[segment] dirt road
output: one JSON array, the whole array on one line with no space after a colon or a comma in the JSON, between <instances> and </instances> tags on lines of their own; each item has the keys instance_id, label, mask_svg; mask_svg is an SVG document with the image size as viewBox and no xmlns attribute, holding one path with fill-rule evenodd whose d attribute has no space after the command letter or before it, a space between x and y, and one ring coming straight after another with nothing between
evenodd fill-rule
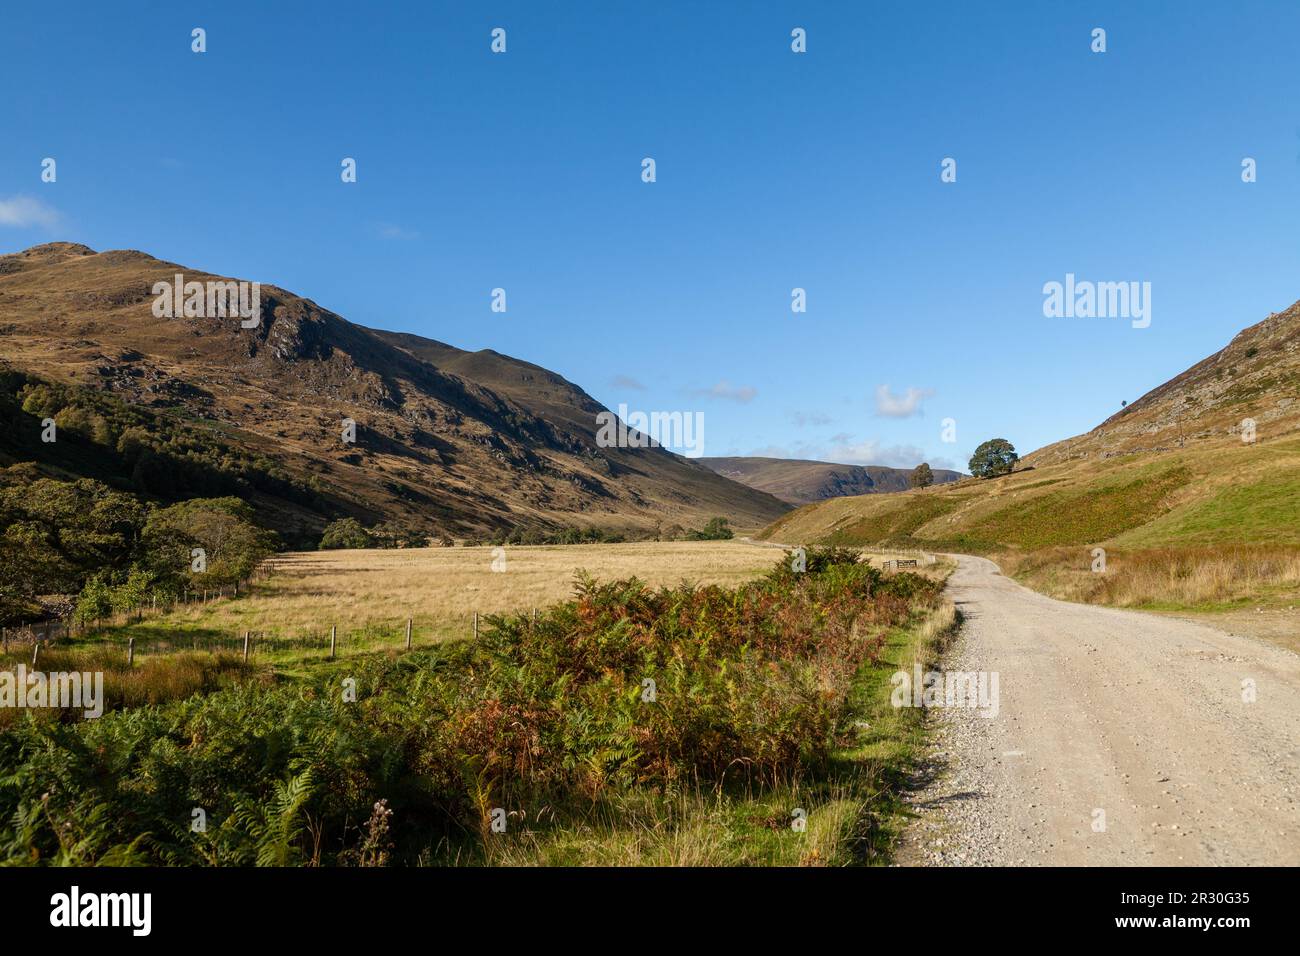
<instances>
[{"instance_id":1,"label":"dirt road","mask_svg":"<svg viewBox=\"0 0 1300 956\"><path fill-rule=\"evenodd\" d=\"M899 849L900 863L919 865L1190 865L1300 864L1300 658L1290 652L1193 623L1137 613L1054 601L1016 584L985 559L954 555L958 563L948 590L965 618L963 632L944 661L944 670L998 673L998 711L940 707L931 769L914 800L919 816Z\"/></svg>"}]
</instances>

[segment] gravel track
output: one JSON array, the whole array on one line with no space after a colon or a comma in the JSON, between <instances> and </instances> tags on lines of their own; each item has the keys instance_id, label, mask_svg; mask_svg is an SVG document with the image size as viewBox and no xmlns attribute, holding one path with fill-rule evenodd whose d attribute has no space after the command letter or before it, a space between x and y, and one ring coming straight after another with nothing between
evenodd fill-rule
<instances>
[{"instance_id":1,"label":"gravel track","mask_svg":"<svg viewBox=\"0 0 1300 956\"><path fill-rule=\"evenodd\" d=\"M911 798L918 817L903 836L897 857L901 865L1300 865L1300 657L1286 650L1187 621L1053 600L1009 580L987 559L952 555L958 565L947 591L964 617L963 629L943 661L945 671L998 672L998 714L989 718L973 708L933 708L934 742ZM1254 681L1254 702L1243 700L1243 681Z\"/></svg>"}]
</instances>

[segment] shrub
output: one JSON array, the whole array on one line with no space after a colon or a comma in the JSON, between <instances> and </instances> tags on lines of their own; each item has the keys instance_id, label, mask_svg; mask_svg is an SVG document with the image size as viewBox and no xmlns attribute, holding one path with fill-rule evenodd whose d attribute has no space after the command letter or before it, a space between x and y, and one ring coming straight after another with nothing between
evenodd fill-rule
<instances>
[{"instance_id":1,"label":"shrub","mask_svg":"<svg viewBox=\"0 0 1300 956\"><path fill-rule=\"evenodd\" d=\"M333 549L353 549L366 548L372 545L372 538L356 519L348 517L331 522L325 529L319 544L320 550Z\"/></svg>"},{"instance_id":2,"label":"shrub","mask_svg":"<svg viewBox=\"0 0 1300 956\"><path fill-rule=\"evenodd\" d=\"M703 529L689 533L688 540L723 540L732 539L734 535L726 517L716 517L709 520Z\"/></svg>"},{"instance_id":3,"label":"shrub","mask_svg":"<svg viewBox=\"0 0 1300 956\"><path fill-rule=\"evenodd\" d=\"M857 669L879 656L889 629L905 622L918 602L935 602L941 585L907 573L886 578L848 550L810 549L807 573L793 574L784 558L767 577L732 590L688 585L653 590L635 579L603 583L580 577L575 599L553 606L535 620L526 614L488 617L482 637L405 655L348 661L360 699L345 703L332 670L303 685L231 687L73 724L22 716L0 739L0 862L200 864L378 863L473 857L491 807L528 808L586 805L598 797L645 788L663 795L707 785L750 792L824 768L852 722L849 695ZM193 834L188 827L193 806L207 810L208 831Z\"/></svg>"}]
</instances>

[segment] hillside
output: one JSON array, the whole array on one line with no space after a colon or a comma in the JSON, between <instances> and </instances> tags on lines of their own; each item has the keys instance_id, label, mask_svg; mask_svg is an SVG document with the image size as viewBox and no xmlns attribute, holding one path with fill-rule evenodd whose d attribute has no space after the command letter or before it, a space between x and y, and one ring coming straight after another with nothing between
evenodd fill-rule
<instances>
[{"instance_id":1,"label":"hillside","mask_svg":"<svg viewBox=\"0 0 1300 956\"><path fill-rule=\"evenodd\" d=\"M801 505L838 497L906 491L910 486L911 470L870 465L848 465L809 460L756 457L704 457L700 462L719 474L770 494L792 504ZM933 469L935 485L958 480L964 476L959 472L942 469Z\"/></svg>"},{"instance_id":2,"label":"hillside","mask_svg":"<svg viewBox=\"0 0 1300 956\"><path fill-rule=\"evenodd\" d=\"M1134 589L1139 563L1151 569L1149 594L1167 593L1176 605L1186 579L1200 574L1233 549L1250 549L1261 560L1223 569L1199 591L1207 602L1231 602L1246 593L1296 600L1290 561L1300 543L1300 309L1299 303L1238 334L1227 347L1151 391L1087 434L1052 444L1025 457L1013 474L993 480L967 479L922 491L833 499L803 507L775 521L759 537L784 543L886 544L997 555L1007 569L1024 571L1048 590L1076 598L1142 605L1145 592L1119 593L1125 575L1089 574L1093 547L1105 548L1112 573L1129 562L1128 585ZM1259 571L1259 581L1237 580L1266 559L1280 571ZM1256 441L1243 443L1240 424L1247 418L1256 422Z\"/></svg>"},{"instance_id":3,"label":"hillside","mask_svg":"<svg viewBox=\"0 0 1300 956\"><path fill-rule=\"evenodd\" d=\"M331 517L350 513L368 524L391 520L436 533L462 535L525 525L650 529L673 524L691 526L719 514L742 526L759 526L782 514L787 505L660 448L597 448L595 415L603 407L557 374L492 352L468 353L431 340L369 330L282 288L262 285L258 326L245 329L237 318L154 318L152 285L183 272L187 282L222 278L134 251L96 252L80 244L52 243L0 257L0 348L4 369L56 383L85 387L219 436L231 455L261 458L318 492L318 502L298 507L250 490L250 496L273 527L315 535ZM17 443L0 446L0 465L26 459ZM356 421L356 443L342 441L344 418Z\"/></svg>"},{"instance_id":4,"label":"hillside","mask_svg":"<svg viewBox=\"0 0 1300 956\"><path fill-rule=\"evenodd\" d=\"M1150 455L1184 448L1239 444L1242 421L1254 419L1258 437L1262 440L1294 432L1300 422L1300 302L1239 332L1226 347L1133 402L1084 435L1054 443L1026 457L1026 464L1039 465L1072 460L1134 454Z\"/></svg>"}]
</instances>

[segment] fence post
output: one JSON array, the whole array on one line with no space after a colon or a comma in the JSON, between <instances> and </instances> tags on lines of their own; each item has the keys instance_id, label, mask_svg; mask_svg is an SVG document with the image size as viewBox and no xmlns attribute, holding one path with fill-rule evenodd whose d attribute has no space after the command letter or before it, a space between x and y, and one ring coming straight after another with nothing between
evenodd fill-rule
<instances>
[{"instance_id":1,"label":"fence post","mask_svg":"<svg viewBox=\"0 0 1300 956\"><path fill-rule=\"evenodd\" d=\"M133 667L134 653L134 637L128 638L128 668Z\"/></svg>"},{"instance_id":2,"label":"fence post","mask_svg":"<svg viewBox=\"0 0 1300 956\"><path fill-rule=\"evenodd\" d=\"M532 630L536 631L535 630L537 621L537 608L535 605L532 610Z\"/></svg>"},{"instance_id":3,"label":"fence post","mask_svg":"<svg viewBox=\"0 0 1300 956\"><path fill-rule=\"evenodd\" d=\"M477 639L479 634L479 616L477 611L475 611L473 617L473 635L474 639Z\"/></svg>"},{"instance_id":4,"label":"fence post","mask_svg":"<svg viewBox=\"0 0 1300 956\"><path fill-rule=\"evenodd\" d=\"M32 661L32 665L34 668L37 664L40 646L40 641L34 641L34 645Z\"/></svg>"},{"instance_id":5,"label":"fence post","mask_svg":"<svg viewBox=\"0 0 1300 956\"><path fill-rule=\"evenodd\" d=\"M251 631L246 631L244 636L243 653L243 662L247 664L248 658Z\"/></svg>"},{"instance_id":6,"label":"fence post","mask_svg":"<svg viewBox=\"0 0 1300 956\"><path fill-rule=\"evenodd\" d=\"M406 629L406 648L409 652L412 646L412 629L413 619L408 618Z\"/></svg>"},{"instance_id":7,"label":"fence post","mask_svg":"<svg viewBox=\"0 0 1300 956\"><path fill-rule=\"evenodd\" d=\"M330 650L330 659L335 659L336 641L336 633L337 629L336 625L331 625Z\"/></svg>"},{"instance_id":8,"label":"fence post","mask_svg":"<svg viewBox=\"0 0 1300 956\"><path fill-rule=\"evenodd\" d=\"M3 653L7 654L8 650L7 627L0 628L0 644L2 644Z\"/></svg>"}]
</instances>

